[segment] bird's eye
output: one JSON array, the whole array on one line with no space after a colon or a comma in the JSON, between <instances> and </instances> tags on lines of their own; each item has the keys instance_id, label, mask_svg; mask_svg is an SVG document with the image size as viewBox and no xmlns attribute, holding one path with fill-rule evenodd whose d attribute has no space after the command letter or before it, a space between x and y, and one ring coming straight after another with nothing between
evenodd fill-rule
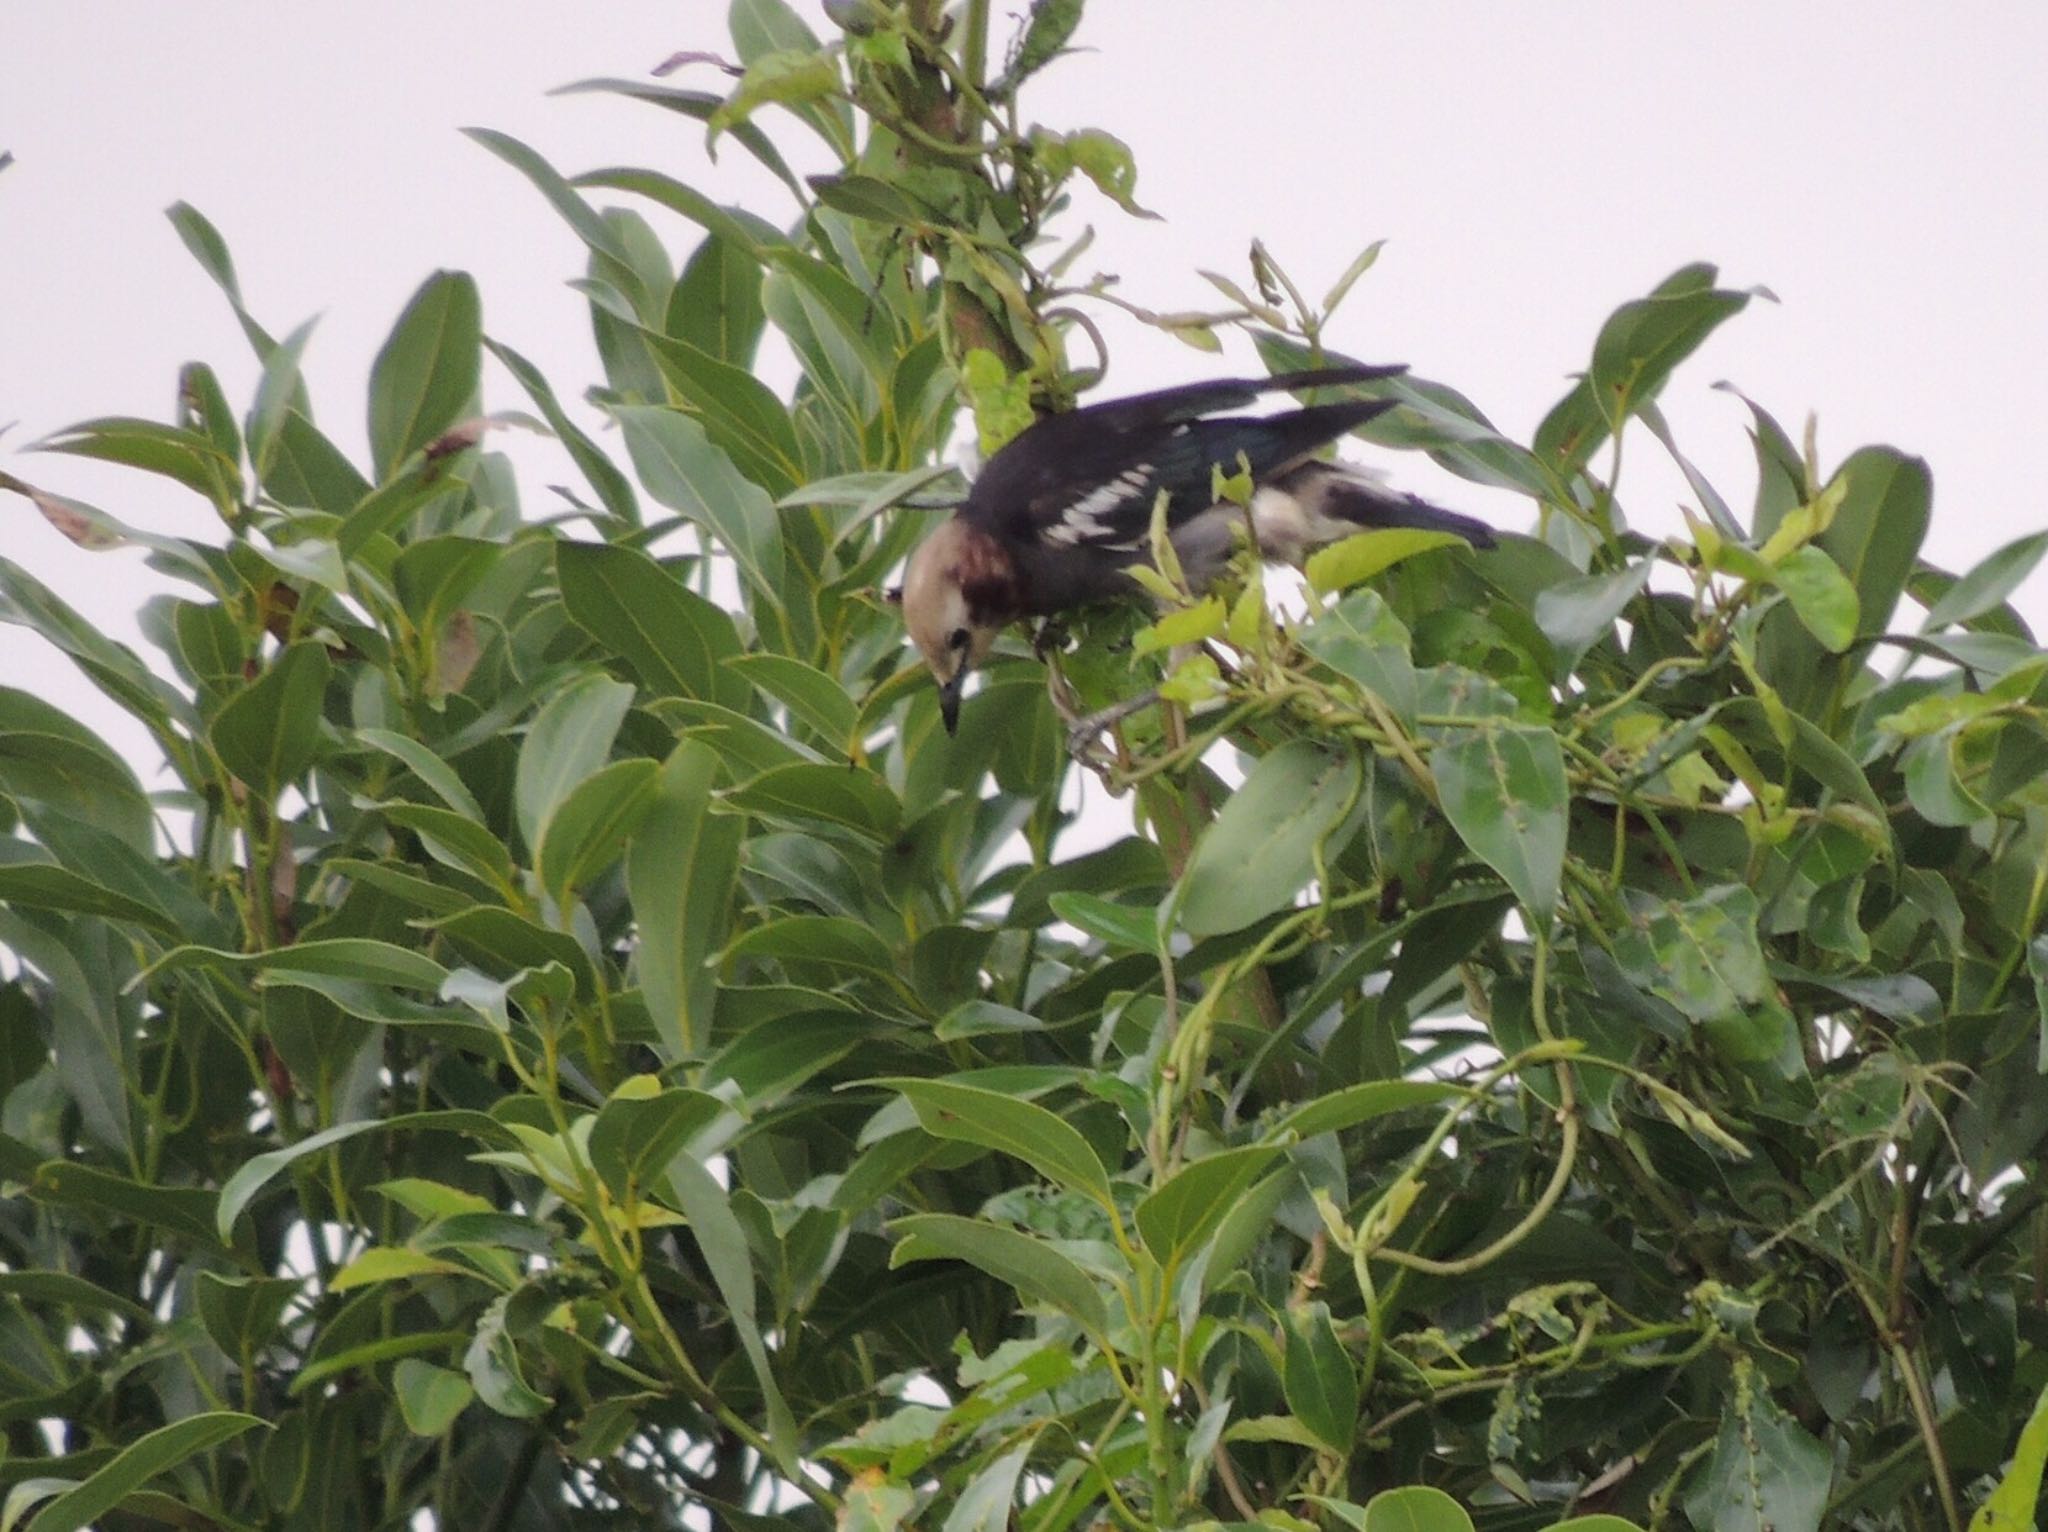
<instances>
[{"instance_id":1,"label":"bird's eye","mask_svg":"<svg viewBox=\"0 0 2048 1532\"><path fill-rule=\"evenodd\" d=\"M950 648L956 650L964 650L968 648L970 641L970 632L964 626L953 630L949 636L948 643Z\"/></svg>"}]
</instances>

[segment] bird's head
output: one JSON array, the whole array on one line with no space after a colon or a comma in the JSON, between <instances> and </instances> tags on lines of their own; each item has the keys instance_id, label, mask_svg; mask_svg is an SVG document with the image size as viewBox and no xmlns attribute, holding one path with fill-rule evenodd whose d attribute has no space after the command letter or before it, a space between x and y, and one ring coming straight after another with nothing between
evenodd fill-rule
<instances>
[{"instance_id":1,"label":"bird's head","mask_svg":"<svg viewBox=\"0 0 2048 1532\"><path fill-rule=\"evenodd\" d=\"M956 728L964 684L969 674L985 657L1002 627L1017 615L1010 593L1010 563L994 540L955 517L946 521L911 554L900 591L895 594L910 636L938 683L942 719L950 735Z\"/></svg>"}]
</instances>

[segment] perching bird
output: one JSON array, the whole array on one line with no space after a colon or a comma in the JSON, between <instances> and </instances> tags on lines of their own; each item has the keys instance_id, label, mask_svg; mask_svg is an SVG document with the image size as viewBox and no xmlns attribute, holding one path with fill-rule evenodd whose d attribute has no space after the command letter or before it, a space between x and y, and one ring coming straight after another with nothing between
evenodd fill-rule
<instances>
[{"instance_id":1,"label":"perching bird","mask_svg":"<svg viewBox=\"0 0 2048 1532\"><path fill-rule=\"evenodd\" d=\"M1040 419L991 456L959 509L911 554L899 598L908 631L939 685L942 718L949 732L955 728L965 680L1009 623L1130 594L1129 566L1149 560L1149 534L1157 495L1167 491L1166 532L1189 583L1198 590L1223 568L1247 508L1214 497L1215 471L1236 475L1247 465L1254 486L1248 512L1263 557L1297 565L1309 549L1361 530L1395 527L1448 531L1480 547L1493 546L1492 532L1482 523L1386 488L1362 471L1313 459L1316 450L1395 405L1392 400L1350 400L1262 416L1218 415L1269 392L1348 384L1393 376L1406 368L1353 366L1255 379L1205 382L1101 403Z\"/></svg>"}]
</instances>

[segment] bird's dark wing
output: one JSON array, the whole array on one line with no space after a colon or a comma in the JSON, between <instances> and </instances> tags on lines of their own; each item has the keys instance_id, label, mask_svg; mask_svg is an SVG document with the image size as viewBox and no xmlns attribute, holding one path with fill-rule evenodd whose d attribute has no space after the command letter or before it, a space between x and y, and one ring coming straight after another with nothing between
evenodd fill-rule
<instances>
[{"instance_id":1,"label":"bird's dark wing","mask_svg":"<svg viewBox=\"0 0 2048 1532\"><path fill-rule=\"evenodd\" d=\"M1407 372L1405 364L1371 366L1360 365L1276 375L1264 378L1210 380L1084 406L1054 419L1063 422L1085 423L1089 429L1123 434L1181 422L1246 406L1268 393L1345 385L1382 379Z\"/></svg>"},{"instance_id":2,"label":"bird's dark wing","mask_svg":"<svg viewBox=\"0 0 2048 1532\"><path fill-rule=\"evenodd\" d=\"M1035 426L988 466L974 493L1002 537L1049 546L1125 551L1143 548L1159 492L1168 493L1167 524L1172 527L1215 504L1215 471L1233 475L1247 466L1257 482L1393 406L1393 401L1353 401L1310 407L1271 417L1221 417L1172 420L1112 433L1089 429L1074 416L1055 417ZM1021 442L1033 450L1007 466L1000 460ZM1059 429L1071 421L1083 429Z\"/></svg>"}]
</instances>

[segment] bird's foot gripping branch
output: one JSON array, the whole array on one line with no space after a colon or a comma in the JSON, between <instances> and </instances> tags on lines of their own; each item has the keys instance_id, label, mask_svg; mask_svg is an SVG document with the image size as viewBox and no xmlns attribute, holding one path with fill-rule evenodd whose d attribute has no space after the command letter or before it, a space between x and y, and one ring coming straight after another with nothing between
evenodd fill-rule
<instances>
[{"instance_id":1,"label":"bird's foot gripping branch","mask_svg":"<svg viewBox=\"0 0 2048 1532\"><path fill-rule=\"evenodd\" d=\"M185 206L172 219L254 349L245 412L204 363L181 371L172 420L93 419L40 444L152 473L216 516L209 536L159 535L45 486L62 457L0 478L85 549L141 548L167 588L142 613L148 658L92 627L19 563L0 559L0 617L52 642L163 751L160 784L52 702L0 691L0 1425L7 1517L43 1531L149 1517L235 1527L688 1525L983 1529L1213 1526L1959 1528L1968 1507L2026 1526L2047 1444L2040 1275L2048 657L2007 600L2048 542L2025 538L1957 578L1920 560L1932 482L1916 458L1873 446L1826 466L1753 405L1754 493L1720 491L1687 465L1657 404L1681 362L1749 298L1690 266L1607 321L1584 375L1523 445L1447 385L1340 356L1332 313L1372 250L1313 305L1262 249L1223 312L1138 315L1203 344L1244 329L1273 377L1070 409L1100 378L1106 281L1069 282L1074 194L1136 205L1130 156L1104 132L1031 127L1018 96L1074 39L1080 4L831 0L823 39L781 0L738 0L730 42L677 57L693 78L585 83L690 118L771 178L757 206L723 207L666 171L557 172L524 144L480 133L584 242L598 386L557 387L461 273L433 276L399 318L369 378L367 454L326 435L289 335L250 314L219 230ZM1065 724L1021 635L984 639L970 578L921 565L924 664L874 597L961 489L945 460L963 394L993 456L972 501L1026 520L969 526L1029 577L990 620L1132 586L1134 599L1075 609L1058 668L1080 713L1159 687L1166 704L1118 722L1106 771L1140 812L1126 834L1077 830ZM1414 505L1311 454L1345 431L1440 463L1483 528ZM506 389L559 439L578 484L542 505L485 431ZM1694 501L1682 536L1631 531L1622 443L1676 460ZM1305 610L1278 616L1253 546L1303 565ZM946 718L957 628L982 680ZM672 254L643 203L697 231Z\"/></svg>"}]
</instances>

